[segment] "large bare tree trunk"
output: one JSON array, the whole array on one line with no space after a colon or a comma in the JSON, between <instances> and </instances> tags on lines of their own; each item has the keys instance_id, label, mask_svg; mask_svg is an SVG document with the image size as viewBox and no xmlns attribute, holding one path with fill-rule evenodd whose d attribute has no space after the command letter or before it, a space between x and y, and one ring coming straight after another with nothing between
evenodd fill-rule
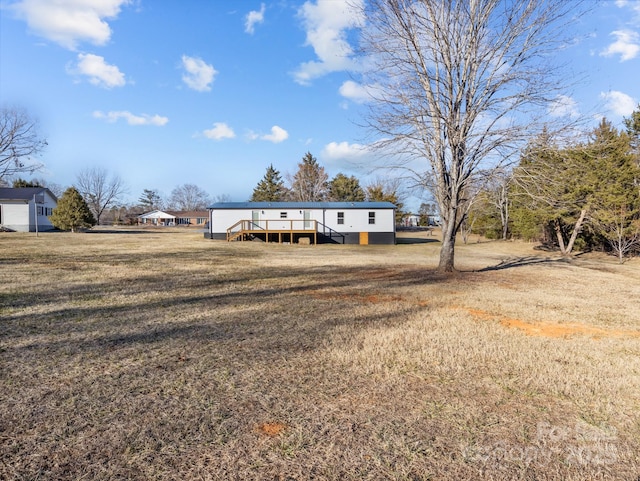
<instances>
[{"instance_id":1,"label":"large bare tree trunk","mask_svg":"<svg viewBox=\"0 0 640 481\"><path fill-rule=\"evenodd\" d=\"M471 187L481 172L485 178L494 174L518 152L524 142L549 122L548 105L557 100L563 86L552 63L557 47L564 44L564 22L574 21L578 1L554 0L368 0L364 5L363 51L368 55L362 80L373 100L368 117L368 126L382 138L376 146L387 150L388 167L406 170L415 183L431 191L438 203L444 227L440 271L453 271L455 239L465 208L476 190Z\"/></svg>"},{"instance_id":2,"label":"large bare tree trunk","mask_svg":"<svg viewBox=\"0 0 640 481\"><path fill-rule=\"evenodd\" d=\"M443 224L442 241L438 269L439 272L453 272L455 269L454 261L455 253L455 239L456 237L455 222L448 222Z\"/></svg>"}]
</instances>

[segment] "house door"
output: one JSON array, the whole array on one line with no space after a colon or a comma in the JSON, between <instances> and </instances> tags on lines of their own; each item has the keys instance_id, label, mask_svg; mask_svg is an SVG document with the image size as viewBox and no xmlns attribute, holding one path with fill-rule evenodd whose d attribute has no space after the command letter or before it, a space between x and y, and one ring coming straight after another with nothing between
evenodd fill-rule
<instances>
[{"instance_id":1,"label":"house door","mask_svg":"<svg viewBox=\"0 0 640 481\"><path fill-rule=\"evenodd\" d=\"M252 225L251 227L252 229L257 228L259 227L260 211L255 210L253 211L252 212Z\"/></svg>"},{"instance_id":2,"label":"house door","mask_svg":"<svg viewBox=\"0 0 640 481\"><path fill-rule=\"evenodd\" d=\"M312 212L304 210L306 211L303 211L304 227L305 231L306 230L311 228L311 213Z\"/></svg>"},{"instance_id":3,"label":"house door","mask_svg":"<svg viewBox=\"0 0 640 481\"><path fill-rule=\"evenodd\" d=\"M362 245L368 245L369 241L368 236L368 232L360 232L359 240L359 244Z\"/></svg>"}]
</instances>

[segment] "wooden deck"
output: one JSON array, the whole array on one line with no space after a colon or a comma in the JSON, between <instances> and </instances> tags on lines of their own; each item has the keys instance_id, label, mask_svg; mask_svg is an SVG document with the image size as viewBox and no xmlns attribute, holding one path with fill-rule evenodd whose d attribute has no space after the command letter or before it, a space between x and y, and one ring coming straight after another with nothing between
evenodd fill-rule
<instances>
[{"instance_id":1,"label":"wooden deck","mask_svg":"<svg viewBox=\"0 0 640 481\"><path fill-rule=\"evenodd\" d=\"M308 239L308 243L317 244L318 224L316 220L305 220L299 219L293 220L279 219L277 220L241 220L227 230L227 241L238 241L252 240L257 238L267 242L290 243L307 243L299 241L302 239Z\"/></svg>"}]
</instances>

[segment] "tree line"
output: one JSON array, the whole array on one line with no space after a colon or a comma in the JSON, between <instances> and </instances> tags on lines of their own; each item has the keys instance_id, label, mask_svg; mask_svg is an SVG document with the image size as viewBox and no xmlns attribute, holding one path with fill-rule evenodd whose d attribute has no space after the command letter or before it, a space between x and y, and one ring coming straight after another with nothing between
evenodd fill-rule
<instances>
[{"instance_id":1,"label":"tree line","mask_svg":"<svg viewBox=\"0 0 640 481\"><path fill-rule=\"evenodd\" d=\"M384 201L393 203L397 209L397 215L402 216L403 202L404 196L398 179L377 179L362 187L357 177L339 173L330 179L324 168L311 153L307 152L298 164L296 173L286 176L286 182L278 170L272 164L267 167L264 177L257 184L253 191L250 201L257 202L280 202L284 201L311 202L333 201L338 202Z\"/></svg>"},{"instance_id":2,"label":"tree line","mask_svg":"<svg viewBox=\"0 0 640 481\"><path fill-rule=\"evenodd\" d=\"M539 241L547 248L557 250L564 255L570 255L576 250L601 250L616 255L621 263L629 255L640 253L640 104L637 109L624 122L624 128L618 130L605 118L590 132L586 140L569 144L559 144L549 132L545 132L530 141L513 169L503 171L489 183L479 188L470 205L463 232L474 232L490 238L506 239L510 238Z\"/></svg>"}]
</instances>

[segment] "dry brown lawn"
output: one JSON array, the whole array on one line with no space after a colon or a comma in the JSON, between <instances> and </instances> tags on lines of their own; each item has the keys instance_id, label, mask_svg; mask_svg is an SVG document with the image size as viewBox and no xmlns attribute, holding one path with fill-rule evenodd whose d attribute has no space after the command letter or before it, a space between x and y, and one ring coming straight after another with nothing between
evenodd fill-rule
<instances>
[{"instance_id":1,"label":"dry brown lawn","mask_svg":"<svg viewBox=\"0 0 640 481\"><path fill-rule=\"evenodd\" d=\"M476 242L457 248L458 273L448 276L435 273L439 244L434 239L406 233L397 246L308 246L210 241L190 231L152 229L74 234L0 234L0 480L116 479L211 480L638 480L640 475L640 259L619 266L613 258L590 254L569 260L534 250L532 243Z\"/></svg>"}]
</instances>

